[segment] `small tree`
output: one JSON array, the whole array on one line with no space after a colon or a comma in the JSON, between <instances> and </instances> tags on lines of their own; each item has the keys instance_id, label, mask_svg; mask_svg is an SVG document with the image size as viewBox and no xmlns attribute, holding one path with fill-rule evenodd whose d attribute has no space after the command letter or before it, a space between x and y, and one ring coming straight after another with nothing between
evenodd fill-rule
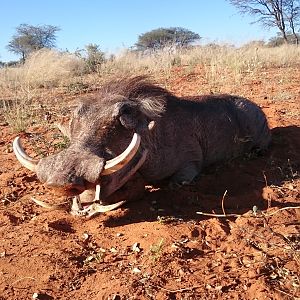
<instances>
[{"instance_id":1,"label":"small tree","mask_svg":"<svg viewBox=\"0 0 300 300\"><path fill-rule=\"evenodd\" d=\"M280 33L278 33L277 36L270 38L268 43L267 45L271 47L276 47L281 45L286 44L286 41L285 41ZM297 43L295 39L295 35L293 34L288 33L286 37L287 37L288 44L293 44ZM296 33L296 36L299 41L300 35Z\"/></svg>"},{"instance_id":2,"label":"small tree","mask_svg":"<svg viewBox=\"0 0 300 300\"><path fill-rule=\"evenodd\" d=\"M298 45L299 43L299 34L296 33L296 31L295 27L300 25L300 1L294 0L286 0L284 1L285 11L285 17L288 23L290 28L296 44Z\"/></svg>"},{"instance_id":3,"label":"small tree","mask_svg":"<svg viewBox=\"0 0 300 300\"><path fill-rule=\"evenodd\" d=\"M54 48L56 41L56 32L60 30L57 26L48 25L34 26L26 24L20 24L16 29L16 34L12 38L12 39L7 46L8 50L18 55L21 55L21 60L24 62L27 57L31 52L44 48Z\"/></svg>"},{"instance_id":4,"label":"small tree","mask_svg":"<svg viewBox=\"0 0 300 300\"><path fill-rule=\"evenodd\" d=\"M299 17L300 12L299 11L300 0L227 0L232 4L243 14L249 14L254 16L258 19L255 21L260 23L267 28L276 27L278 28L280 32L285 43L288 43L287 32L287 26L289 26L294 34L296 21Z\"/></svg>"},{"instance_id":5,"label":"small tree","mask_svg":"<svg viewBox=\"0 0 300 300\"><path fill-rule=\"evenodd\" d=\"M105 56L104 52L102 52L99 45L95 44L89 44L85 46L86 52L86 56L85 61L89 72L96 72L99 65L100 66L105 60Z\"/></svg>"},{"instance_id":6,"label":"small tree","mask_svg":"<svg viewBox=\"0 0 300 300\"><path fill-rule=\"evenodd\" d=\"M84 49L79 49L75 51L75 55L84 60L85 64L85 71L90 73L91 72L95 72L97 71L99 66L104 62L105 62L105 53L101 51L100 47L99 45L90 43L91 44L86 45Z\"/></svg>"},{"instance_id":7,"label":"small tree","mask_svg":"<svg viewBox=\"0 0 300 300\"><path fill-rule=\"evenodd\" d=\"M193 32L187 29L179 27L173 27L169 28L158 28L140 35L136 44L135 45L138 50L143 50L150 49L154 50L163 48L168 46L185 47L190 44L200 39L199 34Z\"/></svg>"}]
</instances>

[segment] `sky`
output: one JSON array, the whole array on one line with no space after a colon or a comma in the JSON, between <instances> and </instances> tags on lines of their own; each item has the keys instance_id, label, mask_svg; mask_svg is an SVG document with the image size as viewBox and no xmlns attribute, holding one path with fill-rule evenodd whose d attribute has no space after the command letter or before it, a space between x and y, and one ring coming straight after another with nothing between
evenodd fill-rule
<instances>
[{"instance_id":1,"label":"sky","mask_svg":"<svg viewBox=\"0 0 300 300\"><path fill-rule=\"evenodd\" d=\"M57 26L61 29L57 34L56 44L58 49L73 51L84 48L84 46L91 43L99 45L101 50L108 53L116 53L121 50L132 46L136 43L139 35L160 27L182 27L199 34L202 38L202 43L215 42L239 45L252 40L267 40L276 34L276 30L269 31L258 24L250 24L255 20L248 16L241 16L236 9L227 0L41 0L1 0L0 35L0 61L16 60L19 58L5 48L16 31L16 27L23 23L34 25L50 25Z\"/></svg>"}]
</instances>

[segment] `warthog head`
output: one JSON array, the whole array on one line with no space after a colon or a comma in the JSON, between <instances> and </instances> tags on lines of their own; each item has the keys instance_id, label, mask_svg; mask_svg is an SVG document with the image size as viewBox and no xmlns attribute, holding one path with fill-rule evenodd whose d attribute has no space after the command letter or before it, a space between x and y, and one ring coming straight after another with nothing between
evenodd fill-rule
<instances>
[{"instance_id":1,"label":"warthog head","mask_svg":"<svg viewBox=\"0 0 300 300\"><path fill-rule=\"evenodd\" d=\"M127 183L134 175L147 159L148 151L143 145L143 138L147 136L155 121L164 110L164 98L165 90L148 82L145 77L133 77L135 78L116 80L106 85L94 96L84 101L81 101L74 111L68 126L62 129L70 139L70 146L58 153L38 160L29 157L25 152L17 136L13 144L14 153L22 165L35 172L40 180L48 187L55 189L56 193L68 196L77 196L88 190L96 191L95 199L89 200L105 200ZM99 193L101 186L101 196Z\"/></svg>"}]
</instances>

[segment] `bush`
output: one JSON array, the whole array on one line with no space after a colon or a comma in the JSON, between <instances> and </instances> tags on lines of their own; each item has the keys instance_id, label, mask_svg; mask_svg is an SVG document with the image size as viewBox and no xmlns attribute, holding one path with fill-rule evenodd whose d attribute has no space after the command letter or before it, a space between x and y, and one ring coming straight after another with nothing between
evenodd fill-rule
<instances>
[{"instance_id":1,"label":"bush","mask_svg":"<svg viewBox=\"0 0 300 300\"><path fill-rule=\"evenodd\" d=\"M0 84L10 86L25 86L34 88L37 87L53 87L61 85L68 79L80 74L83 72L84 62L74 55L69 53L46 49L41 50L37 51L30 55L24 64L17 67L3 69L0 74L3 80Z\"/></svg>"},{"instance_id":2,"label":"bush","mask_svg":"<svg viewBox=\"0 0 300 300\"><path fill-rule=\"evenodd\" d=\"M78 58L82 59L85 63L85 65L84 69L85 73L91 73L98 72L101 65L106 61L105 57L105 53L101 51L100 46L95 44L89 44L85 46L85 49L79 50L76 51L75 54Z\"/></svg>"}]
</instances>

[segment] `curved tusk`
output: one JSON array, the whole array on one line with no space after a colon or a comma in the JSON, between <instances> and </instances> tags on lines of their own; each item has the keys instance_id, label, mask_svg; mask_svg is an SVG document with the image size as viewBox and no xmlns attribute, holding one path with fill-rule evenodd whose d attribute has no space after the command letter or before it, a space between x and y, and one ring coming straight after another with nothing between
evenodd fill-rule
<instances>
[{"instance_id":1,"label":"curved tusk","mask_svg":"<svg viewBox=\"0 0 300 300\"><path fill-rule=\"evenodd\" d=\"M54 205L52 205L46 202L36 199L32 197L31 199L37 204L40 206L44 207L44 208L56 210L57 209L61 209L62 207L65 203L58 204Z\"/></svg>"},{"instance_id":2,"label":"curved tusk","mask_svg":"<svg viewBox=\"0 0 300 300\"><path fill-rule=\"evenodd\" d=\"M102 175L107 175L115 172L122 168L125 165L134 157L138 150L140 144L141 138L139 134L135 133L134 134L130 144L129 145L126 150L116 157L112 159L107 161L103 171L102 170Z\"/></svg>"},{"instance_id":3,"label":"curved tusk","mask_svg":"<svg viewBox=\"0 0 300 300\"><path fill-rule=\"evenodd\" d=\"M21 164L28 169L34 172L36 172L36 167L39 161L39 160L31 158L31 157L26 154L21 144L20 137L16 137L13 142L13 150L15 155Z\"/></svg>"},{"instance_id":4,"label":"curved tusk","mask_svg":"<svg viewBox=\"0 0 300 300\"><path fill-rule=\"evenodd\" d=\"M120 201L116 203L109 205L104 205L96 204L98 203L93 204L93 211L96 212L101 213L110 211L115 209L119 207L125 203L126 202L128 201L122 200L124 201Z\"/></svg>"}]
</instances>

